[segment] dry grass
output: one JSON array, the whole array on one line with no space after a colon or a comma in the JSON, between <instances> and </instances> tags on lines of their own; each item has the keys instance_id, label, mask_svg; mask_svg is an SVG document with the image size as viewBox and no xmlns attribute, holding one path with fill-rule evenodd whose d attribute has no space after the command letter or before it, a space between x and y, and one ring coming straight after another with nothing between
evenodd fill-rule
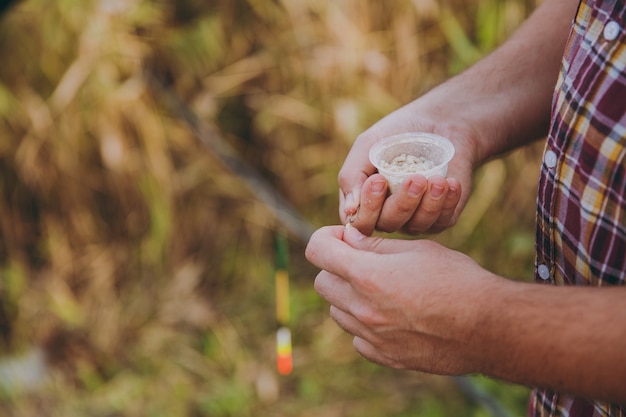
<instances>
[{"instance_id":1,"label":"dry grass","mask_svg":"<svg viewBox=\"0 0 626 417\"><path fill-rule=\"evenodd\" d=\"M281 193L315 226L336 222L336 174L354 137L377 119L471 63L502 40L524 18L532 4L492 0L477 2L316 0L248 1L26 0L0 20L0 158L0 348L7 363L34 346L43 348L49 365L47 377L35 391L5 385L0 412L10 416L232 416L271 415L275 416L484 415L484 411L461 396L447 379L394 372L364 363L353 353L349 339L327 318L326 307L310 288L315 271L302 257L303 242L290 238L296 372L287 378L278 377L273 368L273 236L283 226L249 188L195 137L150 89L146 73L159 77L207 124L216 128L241 157ZM477 204L470 206L457 229L437 238L466 251L497 272L513 264L515 279L527 277L531 253L536 149L487 165L476 181ZM519 390L488 383L491 389L518 400Z\"/></svg>"}]
</instances>

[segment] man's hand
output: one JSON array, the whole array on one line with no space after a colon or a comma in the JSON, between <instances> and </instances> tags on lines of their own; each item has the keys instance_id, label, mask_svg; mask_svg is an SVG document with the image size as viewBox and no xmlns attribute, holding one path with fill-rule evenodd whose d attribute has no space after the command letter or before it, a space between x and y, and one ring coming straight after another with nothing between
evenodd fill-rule
<instances>
[{"instance_id":1,"label":"man's hand","mask_svg":"<svg viewBox=\"0 0 626 417\"><path fill-rule=\"evenodd\" d=\"M344 330L355 336L354 345L357 351L371 361L396 368L414 369L441 374L462 374L478 370L475 362L484 352L472 352L469 342L476 333L476 327L481 321L476 313L480 310L480 298L497 278L481 268L468 257L428 240L410 241L366 237L353 227L332 226L320 229L312 237L306 252L307 258L322 269L315 281L315 287L319 294L331 304L331 316Z\"/></svg>"},{"instance_id":2,"label":"man's hand","mask_svg":"<svg viewBox=\"0 0 626 417\"><path fill-rule=\"evenodd\" d=\"M420 99L392 113L373 126L357 138L339 173L340 199L340 218L344 224L353 221L353 225L366 235L370 235L374 230L389 232L399 231L410 234L429 233L439 232L455 224L469 196L473 164L471 129L449 125L428 110L420 112ZM455 156L449 164L448 178L436 177L428 179L418 174L413 175L406 180L393 195L388 195L386 181L382 175L378 174L368 158L369 149L377 140L404 131L417 131L437 133L450 139L455 146Z\"/></svg>"},{"instance_id":3,"label":"man's hand","mask_svg":"<svg viewBox=\"0 0 626 417\"><path fill-rule=\"evenodd\" d=\"M549 0L542 3L531 17L503 45L468 69L385 117L361 134L356 140L339 174L340 200L340 218L345 225L349 219L355 218L353 225L367 236L376 229L390 232L396 230L413 234L437 232L454 225L469 197L473 168L491 158L545 136L549 124L552 93L558 74L564 47L578 3L576 0ZM428 182L417 176L405 182L399 192L387 197L386 188L368 158L370 148L377 141L389 136L404 132L431 132L448 138L455 145L455 157L449 162L448 179L433 179Z\"/></svg>"}]
</instances>

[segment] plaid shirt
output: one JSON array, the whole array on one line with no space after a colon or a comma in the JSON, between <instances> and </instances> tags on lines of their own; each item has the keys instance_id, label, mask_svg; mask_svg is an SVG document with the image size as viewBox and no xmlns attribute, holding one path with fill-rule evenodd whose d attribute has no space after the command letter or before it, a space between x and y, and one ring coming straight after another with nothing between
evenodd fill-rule
<instances>
[{"instance_id":1,"label":"plaid shirt","mask_svg":"<svg viewBox=\"0 0 626 417\"><path fill-rule=\"evenodd\" d=\"M552 122L545 150L538 190L536 251L536 281L554 285L586 285L591 286L624 285L626 277L626 5L622 0L583 0L579 7L568 42L553 101ZM529 416L539 417L556 416L626 416L626 407L592 401L548 390L538 390L533 392L529 406Z\"/></svg>"}]
</instances>

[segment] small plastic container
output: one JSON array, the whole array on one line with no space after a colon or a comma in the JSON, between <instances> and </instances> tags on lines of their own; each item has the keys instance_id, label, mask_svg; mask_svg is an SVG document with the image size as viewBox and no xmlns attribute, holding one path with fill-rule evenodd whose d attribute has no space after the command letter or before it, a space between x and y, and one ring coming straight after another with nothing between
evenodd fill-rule
<instances>
[{"instance_id":1,"label":"small plastic container","mask_svg":"<svg viewBox=\"0 0 626 417\"><path fill-rule=\"evenodd\" d=\"M410 175L419 174L427 178L434 176L446 177L448 164L454 154L454 146L447 138L430 133L413 132L394 135L383 139L378 142L370 149L369 156L371 162L387 180L391 194L395 192L398 186ZM403 162L396 162L400 159L415 157L411 160L420 162L409 165L403 165Z\"/></svg>"}]
</instances>

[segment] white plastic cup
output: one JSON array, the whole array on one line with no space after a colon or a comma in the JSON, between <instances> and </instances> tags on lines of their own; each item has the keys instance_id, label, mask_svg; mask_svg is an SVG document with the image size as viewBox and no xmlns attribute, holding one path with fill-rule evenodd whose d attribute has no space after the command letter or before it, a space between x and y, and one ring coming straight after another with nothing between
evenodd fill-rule
<instances>
[{"instance_id":1,"label":"white plastic cup","mask_svg":"<svg viewBox=\"0 0 626 417\"><path fill-rule=\"evenodd\" d=\"M419 174L427 178L434 176L446 177L448 164L454 154L454 146L448 139L432 133L412 132L394 135L380 140L370 149L369 158L371 162L386 179L391 193L395 192L398 186L410 175ZM397 172L383 167L383 162L391 163L397 157L403 154L423 158L432 163L432 168L424 170L417 170L413 172Z\"/></svg>"}]
</instances>

